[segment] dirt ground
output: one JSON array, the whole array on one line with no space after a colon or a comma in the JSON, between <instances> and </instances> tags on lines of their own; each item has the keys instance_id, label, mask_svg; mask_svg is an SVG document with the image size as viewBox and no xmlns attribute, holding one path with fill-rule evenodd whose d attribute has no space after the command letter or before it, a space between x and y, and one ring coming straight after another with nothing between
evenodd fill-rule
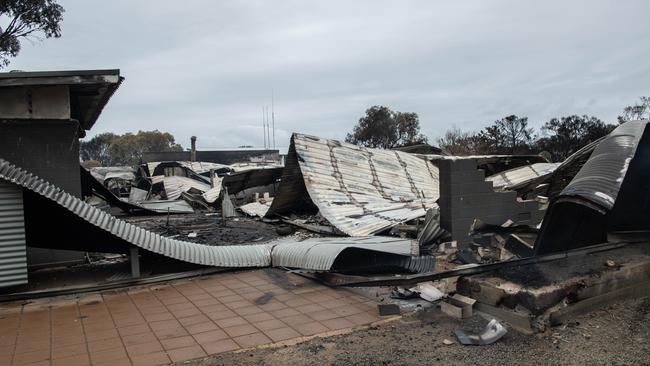
<instances>
[{"instance_id":1,"label":"dirt ground","mask_svg":"<svg viewBox=\"0 0 650 366\"><path fill-rule=\"evenodd\" d=\"M510 329L508 333L496 343L488 346L464 346L457 343L453 331L459 328L472 331L479 331L488 320L478 315L463 321L455 320L441 313L439 309L432 309L391 323L328 338L317 338L295 345L228 353L184 363L195 366L216 365L290 365L294 366L329 365L520 365L650 365L650 297L613 304L594 312L579 317L569 324L552 328L541 334L525 335ZM452 345L445 345L444 340L454 341Z\"/></svg>"}]
</instances>

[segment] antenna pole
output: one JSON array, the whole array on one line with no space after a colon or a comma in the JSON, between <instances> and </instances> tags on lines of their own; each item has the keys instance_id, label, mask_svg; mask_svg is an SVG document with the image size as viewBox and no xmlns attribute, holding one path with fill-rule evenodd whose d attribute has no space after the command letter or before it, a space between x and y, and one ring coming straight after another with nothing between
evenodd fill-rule
<instances>
[{"instance_id":1,"label":"antenna pole","mask_svg":"<svg viewBox=\"0 0 650 366\"><path fill-rule=\"evenodd\" d=\"M275 133L274 108L274 91L272 88L272 107L271 105L272 111L271 115L272 119L272 128L273 136L272 134L273 140L273 149L277 148L276 147L275 142Z\"/></svg>"},{"instance_id":2,"label":"antenna pole","mask_svg":"<svg viewBox=\"0 0 650 366\"><path fill-rule=\"evenodd\" d=\"M271 139L270 126L269 109L267 105L266 110L266 119L267 123L266 128L267 126L268 145L269 150L271 146Z\"/></svg>"},{"instance_id":3,"label":"antenna pole","mask_svg":"<svg viewBox=\"0 0 650 366\"><path fill-rule=\"evenodd\" d=\"M262 112L263 131L264 147L264 149L266 149L266 136L265 121L265 117L264 106L262 109L263 114Z\"/></svg>"}]
</instances>

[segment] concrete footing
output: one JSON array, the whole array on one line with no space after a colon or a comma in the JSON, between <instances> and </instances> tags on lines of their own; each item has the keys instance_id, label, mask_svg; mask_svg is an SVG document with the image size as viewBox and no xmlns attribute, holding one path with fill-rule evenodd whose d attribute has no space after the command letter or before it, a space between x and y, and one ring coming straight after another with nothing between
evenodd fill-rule
<instances>
[{"instance_id":1,"label":"concrete footing","mask_svg":"<svg viewBox=\"0 0 650 366\"><path fill-rule=\"evenodd\" d=\"M551 262L509 268L485 274L458 278L457 291L466 296L476 299L476 310L490 314L507 322L512 326L525 332L543 331L547 326L561 324L576 316L593 310L608 303L629 298L650 296L650 245L646 243L635 243L624 247L577 257L571 257Z\"/></svg>"}]
</instances>

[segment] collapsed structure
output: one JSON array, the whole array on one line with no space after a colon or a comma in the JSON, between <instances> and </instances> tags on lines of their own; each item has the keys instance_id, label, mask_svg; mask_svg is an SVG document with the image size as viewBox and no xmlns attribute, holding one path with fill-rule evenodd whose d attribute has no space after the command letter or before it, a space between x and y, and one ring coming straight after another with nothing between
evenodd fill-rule
<instances>
[{"instance_id":1,"label":"collapsed structure","mask_svg":"<svg viewBox=\"0 0 650 366\"><path fill-rule=\"evenodd\" d=\"M434 207L439 196L438 183L438 169L433 164L412 155L398 151L365 148L354 145L301 134L293 134L280 186L267 215L287 215L291 213L311 215L318 213L340 232L352 236L370 235L383 231L403 222L424 216L427 209Z\"/></svg>"},{"instance_id":2,"label":"collapsed structure","mask_svg":"<svg viewBox=\"0 0 650 366\"><path fill-rule=\"evenodd\" d=\"M647 200L649 142L646 121L627 122L607 136L582 148L560 164L532 155L513 156L505 155L458 157L440 155L432 146L397 150L372 149L298 133L292 135L285 166L278 165L277 152L248 154L249 163L236 162L238 155L201 154L194 148L177 156L149 154L139 167L79 168L78 141L93 124L123 79L117 70L0 74L0 95L3 99L0 141L0 288L28 283L28 266L38 262L35 248L45 249L49 259L60 256L79 261L85 252L128 254L133 268L137 269L138 257L151 255L202 266L227 267L281 267L337 285L385 285L416 284L422 298L435 303L448 294L427 281L459 276L456 292L441 307L462 316L474 308L506 318L529 331L542 319L558 322L592 303L601 303L605 292L634 293L650 280L650 255L646 243L650 220ZM241 219L239 211L250 216L249 220L273 226L285 238L226 245L210 242L194 242L195 232L185 238L170 230L169 217L173 214L199 215L218 218L222 230ZM127 221L132 215L162 214L168 215L164 233L146 229ZM286 224L309 230L294 236ZM228 161L216 161L218 156L227 156ZM415 154L407 151L432 153L437 155ZM470 262L470 267L453 268Z\"/></svg>"}]
</instances>

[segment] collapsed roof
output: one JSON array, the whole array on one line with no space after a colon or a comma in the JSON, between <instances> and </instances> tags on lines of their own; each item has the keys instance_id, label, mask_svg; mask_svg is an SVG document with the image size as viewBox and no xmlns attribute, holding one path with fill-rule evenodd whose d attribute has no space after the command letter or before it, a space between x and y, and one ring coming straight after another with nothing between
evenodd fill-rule
<instances>
[{"instance_id":1,"label":"collapsed roof","mask_svg":"<svg viewBox=\"0 0 650 366\"><path fill-rule=\"evenodd\" d=\"M298 212L318 212L341 232L351 236L362 236L375 234L403 222L423 216L429 208L435 207L439 195L437 167L430 163L411 154L396 151L367 148L302 134L294 133L292 136L285 166L278 192L266 216L281 215Z\"/></svg>"},{"instance_id":2,"label":"collapsed roof","mask_svg":"<svg viewBox=\"0 0 650 366\"><path fill-rule=\"evenodd\" d=\"M37 243L45 248L92 251L114 253L125 252L134 247L181 261L195 264L222 267L248 267L289 266L309 271L322 270L357 271L361 260L364 270L379 271L388 269L404 271L412 273L430 271L436 259L427 255L411 258L411 254L417 247L414 241L406 239L373 237L359 238L316 239L302 243L291 239L268 244L212 246L179 240L157 234L117 218L75 197L46 181L0 158L0 179L24 188L26 206L34 205L38 210L31 210L25 221L38 224L38 229L30 232L32 244Z\"/></svg>"},{"instance_id":3,"label":"collapsed roof","mask_svg":"<svg viewBox=\"0 0 650 366\"><path fill-rule=\"evenodd\" d=\"M610 234L622 231L645 231L647 236L650 219L650 191L647 187L650 183L650 139L646 120L626 122L618 127L601 141L597 145L577 174L552 201L546 214L535 247L536 254L543 254L571 249L606 242Z\"/></svg>"}]
</instances>

